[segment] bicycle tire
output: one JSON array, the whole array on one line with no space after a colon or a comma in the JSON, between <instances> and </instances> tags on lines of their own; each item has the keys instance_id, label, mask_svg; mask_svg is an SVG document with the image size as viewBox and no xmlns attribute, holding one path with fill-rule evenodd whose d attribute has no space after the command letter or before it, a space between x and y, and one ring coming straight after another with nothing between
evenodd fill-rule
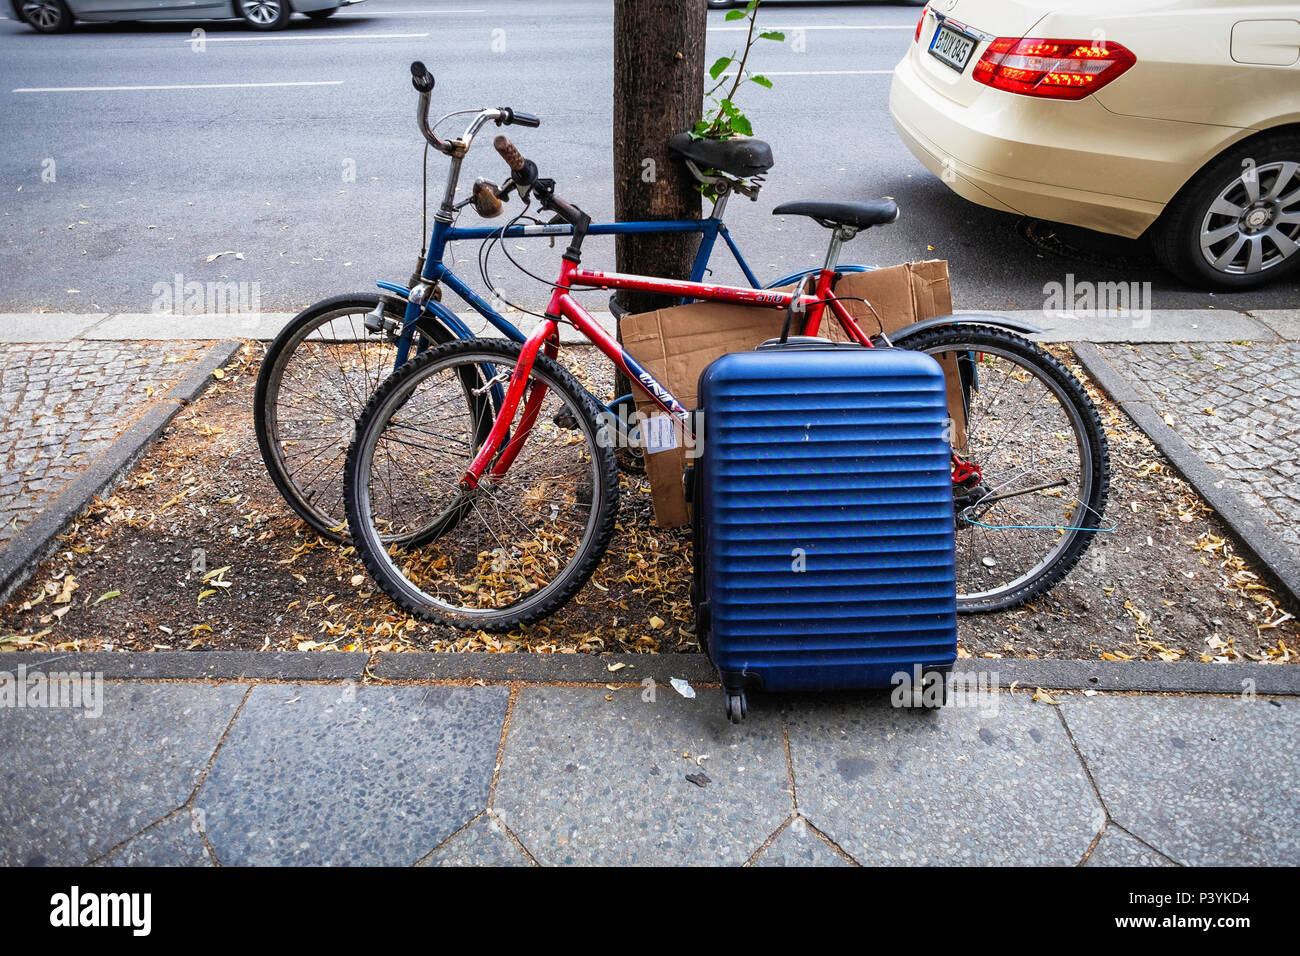
<instances>
[{"instance_id":1,"label":"bicycle tire","mask_svg":"<svg viewBox=\"0 0 1300 956\"><path fill-rule=\"evenodd\" d=\"M377 293L351 293L328 298L314 304L296 315L278 334L268 347L258 374L254 399L254 425L259 451L269 476L286 503L321 537L338 543L346 539L344 511L340 492L335 515L314 503L315 496L304 480L297 480L286 462L280 437L279 412L284 373L312 332L338 316L361 316L373 310L383 297ZM358 398L346 423L341 423L338 448L345 449L355 422L369 396L389 371L376 362L374 379ZM435 343L449 341L455 336L435 321L421 321L420 332ZM404 304L395 302L384 314L400 323L404 315ZM364 342L368 345L379 346L384 340L377 334Z\"/></svg>"},{"instance_id":2,"label":"bicycle tire","mask_svg":"<svg viewBox=\"0 0 1300 956\"><path fill-rule=\"evenodd\" d=\"M975 598L958 595L958 613L986 613L1018 606L1055 586L1075 567L1098 533L1109 490L1110 460L1108 445L1097 410L1082 384L1057 358L1023 337L1001 329L975 325L958 325L925 330L897 344L901 348L930 353L993 353L1017 362L1051 389L1071 417L1080 454L1085 496L1079 499L1084 520L1074 529L1062 531L1070 537L1050 561L1023 581L1013 581L1004 591Z\"/></svg>"},{"instance_id":3,"label":"bicycle tire","mask_svg":"<svg viewBox=\"0 0 1300 956\"><path fill-rule=\"evenodd\" d=\"M461 613L438 603L400 572L374 522L369 501L369 472L376 445L392 414L404 406L424 378L457 364L472 367L515 363L522 346L505 340L469 339L439 345L397 370L373 394L357 424L353 442L349 447L344 482L345 500L352 540L365 567L380 588L405 610L421 619L458 628L502 632L540 620L560 608L586 584L605 554L615 528L619 502L619 478L613 443L601 415L602 407L568 371L545 355L537 355L532 376L562 396L567 407L576 412L588 437L594 464L593 493L600 496L577 551L554 580L524 601L500 610L478 609Z\"/></svg>"}]
</instances>

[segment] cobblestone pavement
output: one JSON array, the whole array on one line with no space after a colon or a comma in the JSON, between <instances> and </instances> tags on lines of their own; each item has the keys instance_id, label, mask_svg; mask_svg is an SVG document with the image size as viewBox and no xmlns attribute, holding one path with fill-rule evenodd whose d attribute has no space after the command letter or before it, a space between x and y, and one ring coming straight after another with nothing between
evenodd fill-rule
<instances>
[{"instance_id":1,"label":"cobblestone pavement","mask_svg":"<svg viewBox=\"0 0 1300 956\"><path fill-rule=\"evenodd\" d=\"M1238 345L1210 343L1104 347L1102 352L1169 424L1229 485L1283 541L1300 549L1300 375L1300 343Z\"/></svg>"},{"instance_id":2,"label":"cobblestone pavement","mask_svg":"<svg viewBox=\"0 0 1300 956\"><path fill-rule=\"evenodd\" d=\"M0 548L49 503L95 456L107 448L146 408L193 365L200 353L186 343L76 341L40 344L11 344L0 346L0 446Z\"/></svg>"}]
</instances>

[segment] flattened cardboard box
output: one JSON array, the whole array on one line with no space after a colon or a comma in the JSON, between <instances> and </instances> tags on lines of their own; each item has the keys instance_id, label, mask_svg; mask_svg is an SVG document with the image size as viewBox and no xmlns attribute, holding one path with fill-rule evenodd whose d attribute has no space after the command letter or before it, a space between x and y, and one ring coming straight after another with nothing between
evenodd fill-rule
<instances>
[{"instance_id":1,"label":"flattened cardboard box","mask_svg":"<svg viewBox=\"0 0 1300 956\"><path fill-rule=\"evenodd\" d=\"M785 315L783 310L704 302L625 317L620 325L624 347L688 409L698 407L698 379L705 367L726 353L750 350L781 333ZM870 335L882 329L887 333L923 319L953 312L946 260L931 260L841 276L834 290L855 320ZM646 448L645 459L657 524L667 528L688 524L689 516L682 480L688 450L683 429L678 423L664 442L665 428L650 428L658 437L658 451ZM961 449L966 443L961 387L955 360L944 361L954 445ZM664 414L643 390L634 385L637 410L649 418ZM837 342L848 339L828 311L818 333ZM848 296L866 300L871 304L848 300Z\"/></svg>"}]
</instances>

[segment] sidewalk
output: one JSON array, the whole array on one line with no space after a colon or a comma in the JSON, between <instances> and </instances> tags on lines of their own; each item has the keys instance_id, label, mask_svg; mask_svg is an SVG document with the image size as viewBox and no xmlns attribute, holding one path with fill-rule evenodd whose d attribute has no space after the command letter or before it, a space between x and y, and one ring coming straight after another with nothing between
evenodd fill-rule
<instances>
[{"instance_id":1,"label":"sidewalk","mask_svg":"<svg viewBox=\"0 0 1300 956\"><path fill-rule=\"evenodd\" d=\"M886 694L752 699L749 721L727 725L709 663L702 655L238 653L180 651L75 656L35 652L0 656L0 863L12 864L496 863L714 864L1031 863L1060 865L1299 864L1300 669L1274 665L1013 660L960 662L996 668L996 691L937 713L895 709ZM1058 321L1045 340L1075 343L1080 360L1280 579L1295 586L1294 461L1300 460L1299 401L1293 370L1300 355L1300 313L1156 313L1139 329L1124 315ZM239 347L227 338L269 337L289 316L262 316L254 328L162 316L0 316L5 433L18 435L0 479L0 493L19 475L29 497L11 506L20 533L0 546L0 571L29 569L89 496L110 486ZM102 674L101 714L15 702L18 666L34 674ZM688 700L667 684L672 676L689 680L698 696Z\"/></svg>"},{"instance_id":2,"label":"sidewalk","mask_svg":"<svg viewBox=\"0 0 1300 956\"><path fill-rule=\"evenodd\" d=\"M578 685L521 681L472 687L439 682L358 684L367 655L318 655L317 682L108 680L97 718L66 709L0 709L0 756L7 768L0 807L0 863L129 865L414 864L844 865L848 864L1271 865L1300 863L1295 775L1300 763L1300 704L1295 697L1241 697L1240 674L1264 674L1279 690L1300 691L1291 668L1232 665L1127 665L1139 685L1180 673L1226 694L1035 693L1032 682L1007 690L1014 673L1052 677L1048 662L999 662L998 691L936 713L893 708L884 694L758 697L742 726L725 722L719 689L696 682L697 697L687 700L665 682L675 667L697 672L702 662L639 658L640 666ZM22 655L31 671L93 670L96 660ZM1058 663L1056 684L1088 684L1087 671ZM1103 664L1107 685L1121 672Z\"/></svg>"}]
</instances>

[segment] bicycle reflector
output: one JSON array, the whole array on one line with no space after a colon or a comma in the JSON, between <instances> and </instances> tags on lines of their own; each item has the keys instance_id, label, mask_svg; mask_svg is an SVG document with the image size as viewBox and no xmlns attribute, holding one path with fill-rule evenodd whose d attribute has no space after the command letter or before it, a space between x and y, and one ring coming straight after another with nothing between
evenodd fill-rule
<instances>
[{"instance_id":1,"label":"bicycle reflector","mask_svg":"<svg viewBox=\"0 0 1300 956\"><path fill-rule=\"evenodd\" d=\"M1029 38L997 38L991 42L974 67L972 75L976 81L995 88L1023 95L1068 100L1079 100L1099 90L1129 69L1136 61L1134 53L1115 42Z\"/></svg>"}]
</instances>

